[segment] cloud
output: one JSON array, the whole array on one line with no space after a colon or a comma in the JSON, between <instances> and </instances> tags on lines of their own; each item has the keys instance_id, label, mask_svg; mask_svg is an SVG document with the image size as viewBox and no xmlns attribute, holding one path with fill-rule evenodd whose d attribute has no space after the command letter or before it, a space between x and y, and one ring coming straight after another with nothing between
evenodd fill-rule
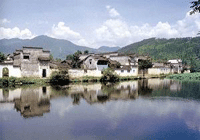
<instances>
[{"instance_id":1,"label":"cloud","mask_svg":"<svg viewBox=\"0 0 200 140\"><path fill-rule=\"evenodd\" d=\"M94 31L94 35L96 44L96 46L101 46L105 45L112 46L125 46L131 43L133 43L145 39L153 37L160 38L167 38L188 37L195 37L200 29L200 15L199 13L192 15L188 14L191 12L187 12L185 18L176 22L175 24L171 24L168 22L163 22L161 21L157 23L157 24L153 26L147 23L144 24L139 26L137 25L128 25L128 23L120 18L120 14L113 8L109 7L111 6L106 6L107 11L108 10L110 17L110 19L106 20L101 26Z\"/></svg>"},{"instance_id":2,"label":"cloud","mask_svg":"<svg viewBox=\"0 0 200 140\"><path fill-rule=\"evenodd\" d=\"M9 20L5 18L4 19L0 19L0 24L3 24L10 23L10 20Z\"/></svg>"},{"instance_id":3,"label":"cloud","mask_svg":"<svg viewBox=\"0 0 200 140\"><path fill-rule=\"evenodd\" d=\"M5 39L3 38L7 39L14 38L26 39L30 39L35 37L36 36L32 34L30 30L26 28L27 29L21 30L17 27L11 28L0 27L0 39Z\"/></svg>"},{"instance_id":4,"label":"cloud","mask_svg":"<svg viewBox=\"0 0 200 140\"><path fill-rule=\"evenodd\" d=\"M80 35L80 33L74 31L67 26L66 27L64 22L59 22L57 25L53 25L53 26L50 33L46 33L47 35L55 38L64 39L71 41L76 44L81 45L86 45L87 43L85 39Z\"/></svg>"},{"instance_id":5,"label":"cloud","mask_svg":"<svg viewBox=\"0 0 200 140\"><path fill-rule=\"evenodd\" d=\"M116 10L115 8L111 8L111 6L107 5L109 6L106 6L107 9L109 13L110 17L114 18L115 17L119 17L120 15Z\"/></svg>"}]
</instances>

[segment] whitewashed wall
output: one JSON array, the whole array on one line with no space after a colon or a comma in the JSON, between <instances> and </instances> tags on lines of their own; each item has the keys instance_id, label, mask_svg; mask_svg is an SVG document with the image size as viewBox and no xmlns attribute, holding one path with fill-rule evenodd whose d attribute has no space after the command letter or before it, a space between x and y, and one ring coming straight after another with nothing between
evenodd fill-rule
<instances>
[{"instance_id":1,"label":"whitewashed wall","mask_svg":"<svg viewBox=\"0 0 200 140\"><path fill-rule=\"evenodd\" d=\"M87 70L87 72L83 70L77 69L69 69L68 72L70 78L80 78L84 76L87 76L100 77L102 76L101 71L97 70Z\"/></svg>"},{"instance_id":2,"label":"whitewashed wall","mask_svg":"<svg viewBox=\"0 0 200 140\"><path fill-rule=\"evenodd\" d=\"M148 74L151 75L156 75L165 74L169 74L170 72L170 68L149 68L148 70Z\"/></svg>"},{"instance_id":3,"label":"whitewashed wall","mask_svg":"<svg viewBox=\"0 0 200 140\"><path fill-rule=\"evenodd\" d=\"M3 76L3 68L8 68L9 70L9 77L13 76L14 77L21 77L21 72L20 67L13 67L13 65L11 64L2 64L4 65L0 65L0 78L4 77Z\"/></svg>"},{"instance_id":4,"label":"whitewashed wall","mask_svg":"<svg viewBox=\"0 0 200 140\"><path fill-rule=\"evenodd\" d=\"M138 68L132 68L129 73L127 70L122 70L124 71L120 70L115 70L115 71L118 75L123 77L128 76L137 76L138 74Z\"/></svg>"}]
</instances>

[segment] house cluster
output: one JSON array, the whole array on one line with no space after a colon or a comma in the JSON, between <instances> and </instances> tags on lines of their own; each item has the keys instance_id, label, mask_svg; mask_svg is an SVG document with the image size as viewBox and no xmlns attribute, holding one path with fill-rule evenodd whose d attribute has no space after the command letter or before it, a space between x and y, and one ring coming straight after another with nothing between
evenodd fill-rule
<instances>
[{"instance_id":1,"label":"house cluster","mask_svg":"<svg viewBox=\"0 0 200 140\"><path fill-rule=\"evenodd\" d=\"M113 71L116 73L120 76L140 76L144 75L148 76L173 73L181 73L183 69L182 60L178 59L170 60L164 63L153 63L151 62L151 58L149 56L133 55L122 55L117 52L109 52L111 53L91 54L84 54L80 56L80 60L79 62L81 66L81 69L70 69L68 70L70 77L77 78L77 77L90 76L98 77L102 76L102 70L110 67L115 70ZM141 65L146 65L144 64L149 63L150 67L145 68L143 67L142 69Z\"/></svg>"},{"instance_id":2,"label":"house cluster","mask_svg":"<svg viewBox=\"0 0 200 140\"><path fill-rule=\"evenodd\" d=\"M43 50L43 48L35 47L24 47L20 50L16 50L13 54L8 56L6 61L0 63L0 77L8 76L19 77L38 77L42 78L49 77L53 71L60 69L67 69L68 73L71 78L79 78L85 76L102 77L102 71L110 66L119 76L139 76L144 74L147 75L156 75L172 73L180 73L183 68L182 61L179 59L170 60L165 63L151 63L151 67L143 68L140 66L142 61L151 62L150 57L146 56L132 55L126 56L128 55L121 55L116 52L105 53L97 54L86 54L80 55L78 63L82 67L77 69L71 67L72 60L65 60L61 62L56 62L50 61L50 51L46 50Z\"/></svg>"}]
</instances>

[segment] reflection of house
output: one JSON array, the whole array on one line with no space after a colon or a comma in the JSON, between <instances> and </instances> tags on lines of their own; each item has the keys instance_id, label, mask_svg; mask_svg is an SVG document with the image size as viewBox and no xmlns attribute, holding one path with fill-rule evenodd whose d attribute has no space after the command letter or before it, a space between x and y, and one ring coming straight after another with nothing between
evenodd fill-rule
<instances>
[{"instance_id":1,"label":"reflection of house","mask_svg":"<svg viewBox=\"0 0 200 140\"><path fill-rule=\"evenodd\" d=\"M30 117L39 116L43 116L43 114L50 111L50 96L51 95L47 94L46 87L36 89L30 88L26 89L22 89L20 98L16 99L15 100L15 108L18 110L16 111L20 111L23 117L27 118Z\"/></svg>"},{"instance_id":2,"label":"reflection of house","mask_svg":"<svg viewBox=\"0 0 200 140\"><path fill-rule=\"evenodd\" d=\"M116 85L104 85L100 84L84 85L70 85L70 87L68 91L69 95L70 93L75 100L75 98L73 97L77 97L78 95L82 95L78 97L81 97L85 99L87 103L91 104L98 103L103 103L110 100L118 100L116 99L123 100L134 99L138 97L138 81L131 81L129 82L122 82ZM75 95L77 94L77 96Z\"/></svg>"},{"instance_id":3,"label":"reflection of house","mask_svg":"<svg viewBox=\"0 0 200 140\"><path fill-rule=\"evenodd\" d=\"M43 48L35 47L23 47L23 49L21 50L16 50L13 54L13 60L8 62L6 60L5 62L0 64L0 77L3 77L3 70L4 68L8 68L8 76L21 77L46 77L50 76L50 69L49 65L50 57L50 51L43 50Z\"/></svg>"},{"instance_id":4,"label":"reflection of house","mask_svg":"<svg viewBox=\"0 0 200 140\"><path fill-rule=\"evenodd\" d=\"M119 83L120 84L116 86L116 88L112 94L110 94L110 99L114 100L119 99L126 100L130 99L134 99L138 98L138 81L133 81L129 82L125 82Z\"/></svg>"}]
</instances>

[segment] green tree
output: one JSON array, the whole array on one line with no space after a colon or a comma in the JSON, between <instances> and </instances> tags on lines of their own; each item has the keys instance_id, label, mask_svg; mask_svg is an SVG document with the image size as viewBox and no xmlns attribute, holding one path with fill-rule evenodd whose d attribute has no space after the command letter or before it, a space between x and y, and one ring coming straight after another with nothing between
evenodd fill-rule
<instances>
[{"instance_id":1,"label":"green tree","mask_svg":"<svg viewBox=\"0 0 200 140\"><path fill-rule=\"evenodd\" d=\"M100 80L102 82L114 82L119 81L119 76L115 73L113 69L109 68L103 70L103 75Z\"/></svg>"},{"instance_id":2,"label":"green tree","mask_svg":"<svg viewBox=\"0 0 200 140\"><path fill-rule=\"evenodd\" d=\"M70 54L66 56L66 60L73 60L73 56L74 55Z\"/></svg>"},{"instance_id":3,"label":"green tree","mask_svg":"<svg viewBox=\"0 0 200 140\"><path fill-rule=\"evenodd\" d=\"M90 51L86 50L85 49L84 54L89 54L89 52Z\"/></svg>"},{"instance_id":4,"label":"green tree","mask_svg":"<svg viewBox=\"0 0 200 140\"><path fill-rule=\"evenodd\" d=\"M6 58L5 53L4 55L1 51L0 54L0 62L3 62Z\"/></svg>"},{"instance_id":5,"label":"green tree","mask_svg":"<svg viewBox=\"0 0 200 140\"><path fill-rule=\"evenodd\" d=\"M141 59L138 60L139 69L142 70L143 75L144 77L145 73L144 71L147 70L147 69L152 67L152 63L150 59L145 60Z\"/></svg>"},{"instance_id":6,"label":"green tree","mask_svg":"<svg viewBox=\"0 0 200 140\"><path fill-rule=\"evenodd\" d=\"M50 53L50 60L54 60L52 53L51 55Z\"/></svg>"},{"instance_id":7,"label":"green tree","mask_svg":"<svg viewBox=\"0 0 200 140\"><path fill-rule=\"evenodd\" d=\"M192 1L191 3L193 5L189 7L193 9L192 10L190 13L191 15L197 12L200 12L200 0L196 1Z\"/></svg>"},{"instance_id":8,"label":"green tree","mask_svg":"<svg viewBox=\"0 0 200 140\"><path fill-rule=\"evenodd\" d=\"M80 68L79 60L81 60L79 58L82 53L82 52L78 50L78 51L73 54L72 65L73 68Z\"/></svg>"}]
</instances>

